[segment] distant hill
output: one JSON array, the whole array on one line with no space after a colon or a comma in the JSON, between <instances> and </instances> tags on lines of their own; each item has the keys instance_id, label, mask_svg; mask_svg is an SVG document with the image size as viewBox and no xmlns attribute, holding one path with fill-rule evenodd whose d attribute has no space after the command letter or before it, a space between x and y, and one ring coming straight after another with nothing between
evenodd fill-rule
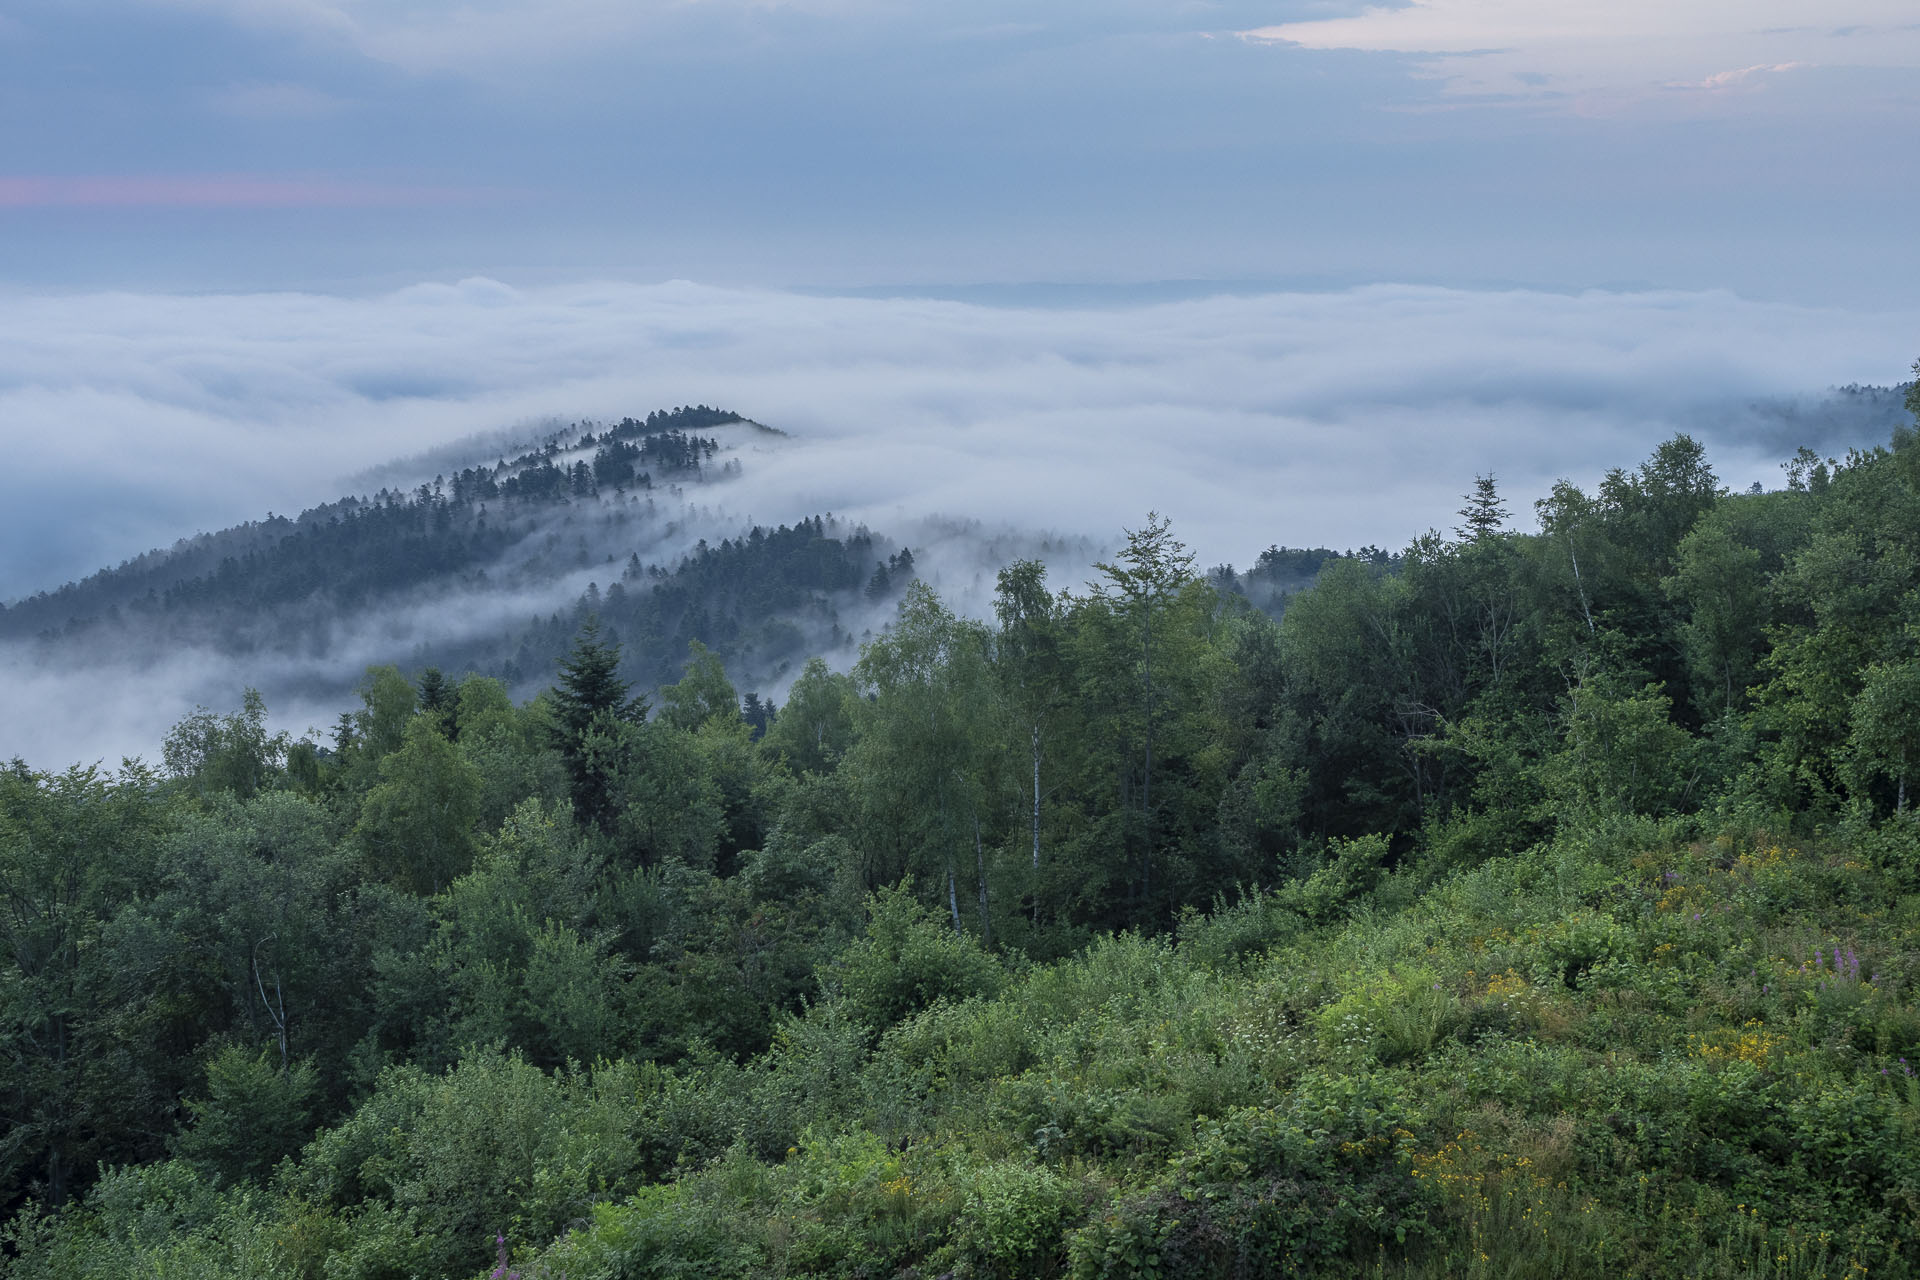
<instances>
[{"instance_id":1,"label":"distant hill","mask_svg":"<svg viewBox=\"0 0 1920 1280\"><path fill-rule=\"evenodd\" d=\"M1895 386L1853 385L1830 387L1822 392L1772 398L1724 407L1706 417L1700 428L1713 438L1748 438L1785 455L1804 445L1825 454L1884 443L1897 429L1911 425L1912 416L1904 404L1913 383Z\"/></svg>"},{"instance_id":2,"label":"distant hill","mask_svg":"<svg viewBox=\"0 0 1920 1280\"><path fill-rule=\"evenodd\" d=\"M911 580L912 554L858 527L822 515L774 527L731 527L692 501L739 474L738 439L781 434L731 411L698 405L602 424L576 422L493 460L435 455L413 463L447 468L411 486L343 497L292 517L277 515L189 539L0 608L0 641L23 642L41 664L140 664L147 656L189 648L237 658L274 658L283 691L315 696L345 691L367 661L395 661L498 676L523 694L543 686L587 612L598 612L625 644L627 677L649 687L677 678L692 639L704 641L739 671L777 679L797 657L848 642L842 609L868 613Z\"/></svg>"}]
</instances>

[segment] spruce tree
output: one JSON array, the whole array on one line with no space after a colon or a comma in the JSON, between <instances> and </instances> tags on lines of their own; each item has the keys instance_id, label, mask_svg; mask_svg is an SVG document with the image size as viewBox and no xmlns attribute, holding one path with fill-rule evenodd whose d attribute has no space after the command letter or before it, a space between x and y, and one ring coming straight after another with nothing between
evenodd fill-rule
<instances>
[{"instance_id":1,"label":"spruce tree","mask_svg":"<svg viewBox=\"0 0 1920 1280\"><path fill-rule=\"evenodd\" d=\"M1465 496L1466 505L1457 512L1466 522L1455 530L1457 538L1466 542L1477 542L1499 533L1511 512L1502 506L1497 490L1495 476L1490 473L1476 476L1474 492Z\"/></svg>"},{"instance_id":2,"label":"spruce tree","mask_svg":"<svg viewBox=\"0 0 1920 1280\"><path fill-rule=\"evenodd\" d=\"M589 615L559 667L559 679L552 691L552 742L561 754L567 768L576 816L583 822L605 827L612 818L611 778L586 749L592 734L611 730L616 723L641 723L647 713L646 699L630 696L630 683L619 676L620 645L604 636L597 615Z\"/></svg>"},{"instance_id":3,"label":"spruce tree","mask_svg":"<svg viewBox=\"0 0 1920 1280\"><path fill-rule=\"evenodd\" d=\"M439 668L429 666L420 677L418 687L419 706L422 713L430 716L441 732L452 741L457 735L454 714L454 691Z\"/></svg>"}]
</instances>

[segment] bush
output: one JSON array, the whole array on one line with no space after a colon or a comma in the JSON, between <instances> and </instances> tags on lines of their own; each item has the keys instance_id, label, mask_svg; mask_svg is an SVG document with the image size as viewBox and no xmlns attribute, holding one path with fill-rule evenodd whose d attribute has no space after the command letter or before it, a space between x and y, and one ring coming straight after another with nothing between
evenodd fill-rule
<instances>
[{"instance_id":1,"label":"bush","mask_svg":"<svg viewBox=\"0 0 1920 1280\"><path fill-rule=\"evenodd\" d=\"M225 1182L259 1181L284 1157L293 1154L311 1133L311 1108L320 1082L310 1062L298 1062L283 1071L264 1049L256 1055L231 1045L217 1053L207 1065L207 1097L185 1103L192 1118L189 1128L174 1140L174 1153L206 1175Z\"/></svg>"},{"instance_id":2,"label":"bush","mask_svg":"<svg viewBox=\"0 0 1920 1280\"><path fill-rule=\"evenodd\" d=\"M952 1252L958 1274L975 1277L1029 1277L1059 1272L1064 1262L1063 1226L1078 1211L1079 1197L1071 1180L1046 1167L1016 1160L1002 1160L963 1168L955 1178L961 1205L953 1230Z\"/></svg>"},{"instance_id":3,"label":"bush","mask_svg":"<svg viewBox=\"0 0 1920 1280\"><path fill-rule=\"evenodd\" d=\"M1363 1057L1389 1064L1424 1057L1465 1021L1460 1003L1428 969L1416 969L1402 975L1375 975L1322 1010L1318 1018L1321 1037L1331 1049L1356 1051Z\"/></svg>"},{"instance_id":4,"label":"bush","mask_svg":"<svg viewBox=\"0 0 1920 1280\"><path fill-rule=\"evenodd\" d=\"M845 951L830 968L827 980L862 1020L879 1031L941 1000L955 1001L998 993L1006 978L1000 964L970 937L953 931L932 911L919 906L905 887L879 890L869 901L870 918L865 936Z\"/></svg>"},{"instance_id":5,"label":"bush","mask_svg":"<svg viewBox=\"0 0 1920 1280\"><path fill-rule=\"evenodd\" d=\"M1176 1160L1174 1187L1184 1211L1163 1190L1161 1257L1183 1274L1353 1274L1359 1262L1387 1244L1399 1251L1430 1236L1435 1192L1410 1175L1415 1128L1425 1126L1417 1110L1388 1079L1369 1073L1338 1075L1314 1073L1303 1078L1294 1094L1281 1107L1248 1107L1200 1127L1190 1153Z\"/></svg>"},{"instance_id":6,"label":"bush","mask_svg":"<svg viewBox=\"0 0 1920 1280\"><path fill-rule=\"evenodd\" d=\"M1328 863L1304 879L1290 884L1276 895L1281 905L1315 922L1329 922L1343 913L1348 903L1370 891L1379 882L1389 849L1387 838L1381 835L1370 835L1353 839L1332 841Z\"/></svg>"},{"instance_id":7,"label":"bush","mask_svg":"<svg viewBox=\"0 0 1920 1280\"><path fill-rule=\"evenodd\" d=\"M289 1189L318 1204L332 1205L354 1225L351 1244L327 1263L328 1276L383 1276L416 1270L442 1276L480 1269L492 1255L496 1234L550 1241L568 1221L586 1214L597 1199L634 1183L640 1154L628 1128L636 1118L637 1073L630 1067L607 1068L594 1075L570 1069L548 1076L516 1054L476 1051L442 1077L403 1067L383 1073L375 1094L339 1127L323 1133L310 1145Z\"/></svg>"},{"instance_id":8,"label":"bush","mask_svg":"<svg viewBox=\"0 0 1920 1280\"><path fill-rule=\"evenodd\" d=\"M29 1207L0 1232L0 1277L22 1280L116 1280L135 1275L151 1280L294 1280L298 1273L277 1241L266 1199L252 1188L219 1189L184 1162L171 1161L105 1172L83 1208L45 1217Z\"/></svg>"}]
</instances>

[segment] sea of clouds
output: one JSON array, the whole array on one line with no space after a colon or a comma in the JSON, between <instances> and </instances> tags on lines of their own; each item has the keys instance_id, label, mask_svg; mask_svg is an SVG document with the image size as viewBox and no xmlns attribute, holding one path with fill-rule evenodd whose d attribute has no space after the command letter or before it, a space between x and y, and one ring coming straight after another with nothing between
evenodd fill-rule
<instances>
[{"instance_id":1,"label":"sea of clouds","mask_svg":"<svg viewBox=\"0 0 1920 1280\"><path fill-rule=\"evenodd\" d=\"M1611 466L1631 466L1678 429L1701 435L1724 482L1773 484L1794 444L1762 407L1840 384L1901 382L1920 346L1920 312L1868 313L1745 300L1729 293L1559 293L1390 286L1074 308L997 306L929 297L835 297L697 286L602 283L528 289L475 278L376 295L0 295L0 412L9 463L0 473L0 600L20 597L189 534L338 497L350 476L470 435L703 402L733 409L793 435L724 489L732 515L769 524L824 510L903 534L936 517L1111 542L1156 509L1207 564L1249 564L1266 545L1398 546L1428 528L1448 528L1476 473L1494 471L1520 518L1557 477L1589 485ZM50 690L0 657L0 720L39 752L117 756L116 743L151 753L154 727L182 711L148 673L150 708L137 732L75 677ZM71 729L24 729L53 718ZM1868 441L1810 440L1825 449Z\"/></svg>"}]
</instances>

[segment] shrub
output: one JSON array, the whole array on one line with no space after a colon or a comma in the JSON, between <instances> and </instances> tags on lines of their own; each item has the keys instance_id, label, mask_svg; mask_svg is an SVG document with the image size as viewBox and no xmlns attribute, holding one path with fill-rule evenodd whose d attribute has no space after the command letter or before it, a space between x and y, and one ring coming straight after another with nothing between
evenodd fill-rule
<instances>
[{"instance_id":1,"label":"shrub","mask_svg":"<svg viewBox=\"0 0 1920 1280\"><path fill-rule=\"evenodd\" d=\"M961 1206L954 1226L951 1252L960 1274L981 1277L1028 1277L1058 1272L1064 1262L1063 1225L1079 1208L1075 1184L1050 1168L1016 1160L1002 1160L965 1167L954 1176Z\"/></svg>"},{"instance_id":2,"label":"shrub","mask_svg":"<svg viewBox=\"0 0 1920 1280\"><path fill-rule=\"evenodd\" d=\"M550 1241L565 1223L586 1213L596 1199L633 1183L640 1154L627 1129L635 1118L636 1073L629 1066L605 1070L595 1076L571 1068L548 1076L516 1054L475 1052L442 1077L407 1068L383 1072L377 1091L345 1123L316 1137L288 1188L318 1203L336 1205L355 1226L351 1247L328 1263L329 1276L380 1276L417 1270L438 1275L482 1268L498 1232Z\"/></svg>"},{"instance_id":3,"label":"shrub","mask_svg":"<svg viewBox=\"0 0 1920 1280\"><path fill-rule=\"evenodd\" d=\"M1548 975L1571 987L1577 986L1588 971L1605 962L1625 960L1630 956L1633 940L1631 932L1616 924L1612 916L1602 912L1579 911L1550 926L1542 936L1540 956Z\"/></svg>"},{"instance_id":4,"label":"shrub","mask_svg":"<svg viewBox=\"0 0 1920 1280\"><path fill-rule=\"evenodd\" d=\"M879 890L869 901L870 918L865 936L845 951L831 968L827 979L862 1020L875 1029L884 1029L941 1000L959 1000L998 993L1004 982L1003 968L970 937L953 931L932 911L921 907L905 887Z\"/></svg>"},{"instance_id":5,"label":"shrub","mask_svg":"<svg viewBox=\"0 0 1920 1280\"><path fill-rule=\"evenodd\" d=\"M311 1107L320 1083L311 1062L299 1062L284 1071L270 1059L267 1049L255 1054L231 1045L215 1055L207 1065L207 1098L187 1101L192 1124L173 1142L175 1154L203 1173L227 1182L261 1180L282 1158L295 1152L311 1133Z\"/></svg>"},{"instance_id":6,"label":"shrub","mask_svg":"<svg viewBox=\"0 0 1920 1280\"><path fill-rule=\"evenodd\" d=\"M265 1197L251 1187L222 1190L182 1161L170 1161L105 1172L83 1207L45 1217L30 1207L0 1231L0 1276L25 1280L115 1280L134 1275L154 1280L294 1280L298 1274L277 1241Z\"/></svg>"},{"instance_id":7,"label":"shrub","mask_svg":"<svg viewBox=\"0 0 1920 1280\"><path fill-rule=\"evenodd\" d=\"M1337 1051L1349 1050L1387 1064L1423 1057L1452 1034L1464 1021L1459 1002L1428 969L1416 969L1404 974L1375 975L1322 1010L1317 1019L1322 1040Z\"/></svg>"}]
</instances>

